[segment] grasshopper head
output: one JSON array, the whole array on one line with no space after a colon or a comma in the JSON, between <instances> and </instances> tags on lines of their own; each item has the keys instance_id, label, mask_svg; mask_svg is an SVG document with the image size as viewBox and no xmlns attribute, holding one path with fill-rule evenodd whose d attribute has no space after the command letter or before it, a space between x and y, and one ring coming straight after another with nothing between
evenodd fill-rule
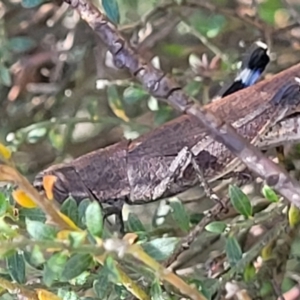
<instances>
[{"instance_id":1,"label":"grasshopper head","mask_svg":"<svg viewBox=\"0 0 300 300\"><path fill-rule=\"evenodd\" d=\"M49 199L54 199L61 203L65 201L69 197L71 196L77 201L90 197L88 191L82 182L76 171L72 166L64 165L56 165L45 170L39 173L35 178L33 184L36 189L41 192L44 192Z\"/></svg>"}]
</instances>

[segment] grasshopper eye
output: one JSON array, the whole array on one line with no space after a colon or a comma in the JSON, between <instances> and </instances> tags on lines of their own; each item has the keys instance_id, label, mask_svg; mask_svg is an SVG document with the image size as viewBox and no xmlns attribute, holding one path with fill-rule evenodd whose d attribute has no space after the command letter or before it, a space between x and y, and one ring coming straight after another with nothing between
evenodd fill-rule
<instances>
[{"instance_id":1,"label":"grasshopper eye","mask_svg":"<svg viewBox=\"0 0 300 300\"><path fill-rule=\"evenodd\" d=\"M54 199L61 203L62 202L66 200L69 196L69 191L67 187L65 186L63 181L59 180L58 181L54 183L52 191Z\"/></svg>"}]
</instances>

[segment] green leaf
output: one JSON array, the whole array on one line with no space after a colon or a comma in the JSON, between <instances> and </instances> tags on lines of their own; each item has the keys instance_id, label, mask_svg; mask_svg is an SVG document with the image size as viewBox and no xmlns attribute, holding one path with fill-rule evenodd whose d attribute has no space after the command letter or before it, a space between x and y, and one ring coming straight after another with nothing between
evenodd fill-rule
<instances>
[{"instance_id":1,"label":"green leaf","mask_svg":"<svg viewBox=\"0 0 300 300\"><path fill-rule=\"evenodd\" d=\"M37 6L43 3L45 1L43 0L22 0L22 6L25 8L32 8Z\"/></svg>"},{"instance_id":2,"label":"green leaf","mask_svg":"<svg viewBox=\"0 0 300 300\"><path fill-rule=\"evenodd\" d=\"M120 20L120 16L118 3L117 0L102 0L102 6L108 18L113 22L117 24L119 24Z\"/></svg>"},{"instance_id":3,"label":"green leaf","mask_svg":"<svg viewBox=\"0 0 300 300\"><path fill-rule=\"evenodd\" d=\"M62 287L58 290L58 296L63 300L83 300L86 298L82 297L79 297L78 292L67 290L66 288ZM86 299L89 300L98 300L100 299L95 299L91 298L93 299ZM46 299L39 299L42 300L48 300ZM87 298L89 298L88 296ZM51 300L50 298L49 300Z\"/></svg>"},{"instance_id":4,"label":"green leaf","mask_svg":"<svg viewBox=\"0 0 300 300\"><path fill-rule=\"evenodd\" d=\"M226 223L219 221L214 221L216 222L212 222L205 226L205 229L210 232L219 234L223 233L227 226Z\"/></svg>"},{"instance_id":5,"label":"green leaf","mask_svg":"<svg viewBox=\"0 0 300 300\"><path fill-rule=\"evenodd\" d=\"M118 91L115 86L109 86L107 87L108 103L109 105L114 114L119 118L128 123L129 119L126 114L125 110L119 96Z\"/></svg>"},{"instance_id":6,"label":"green leaf","mask_svg":"<svg viewBox=\"0 0 300 300\"><path fill-rule=\"evenodd\" d=\"M6 263L8 272L12 279L16 281L16 282L20 284L24 284L26 280L25 273L25 263L24 259L23 254L20 254L15 251L13 254L6 258Z\"/></svg>"},{"instance_id":7,"label":"green leaf","mask_svg":"<svg viewBox=\"0 0 300 300\"><path fill-rule=\"evenodd\" d=\"M163 292L160 285L159 281L156 279L155 279L151 286L150 291L150 292L152 299L159 300L165 300L165 299L162 294L163 294Z\"/></svg>"},{"instance_id":8,"label":"green leaf","mask_svg":"<svg viewBox=\"0 0 300 300\"><path fill-rule=\"evenodd\" d=\"M272 25L276 24L275 23L275 15L278 10L283 8L280 0L267 0L265 1L264 1L258 5L258 14L261 19L266 22Z\"/></svg>"},{"instance_id":9,"label":"green leaf","mask_svg":"<svg viewBox=\"0 0 300 300\"><path fill-rule=\"evenodd\" d=\"M149 97L149 94L141 87L134 87L130 86L126 88L123 93L124 101L129 104L135 104L141 101L145 100L145 98Z\"/></svg>"},{"instance_id":10,"label":"green leaf","mask_svg":"<svg viewBox=\"0 0 300 300\"><path fill-rule=\"evenodd\" d=\"M299 224L300 220L300 210L296 205L292 204L291 205L288 212L288 218L290 227L293 228Z\"/></svg>"},{"instance_id":11,"label":"green leaf","mask_svg":"<svg viewBox=\"0 0 300 300\"><path fill-rule=\"evenodd\" d=\"M9 202L8 204L8 200L5 194L4 193L0 193L0 217L4 215L6 212L8 208Z\"/></svg>"},{"instance_id":12,"label":"green leaf","mask_svg":"<svg viewBox=\"0 0 300 300\"><path fill-rule=\"evenodd\" d=\"M78 213L77 202L71 197L68 198L68 199L64 201L60 209L62 213L66 215L77 225L78 219Z\"/></svg>"},{"instance_id":13,"label":"green leaf","mask_svg":"<svg viewBox=\"0 0 300 300\"><path fill-rule=\"evenodd\" d=\"M208 300L213 299L213 296L220 285L219 280L211 278L208 278L204 280L203 281L198 279L193 278L186 281L191 286L195 286L193 287L202 293L206 300L207 299Z\"/></svg>"},{"instance_id":14,"label":"green leaf","mask_svg":"<svg viewBox=\"0 0 300 300\"><path fill-rule=\"evenodd\" d=\"M86 235L84 231L82 232L70 232L69 236L68 237L70 241L70 246L74 248L78 247L83 244L84 241L86 237Z\"/></svg>"},{"instance_id":15,"label":"green leaf","mask_svg":"<svg viewBox=\"0 0 300 300\"><path fill-rule=\"evenodd\" d=\"M126 225L126 226L130 232L144 232L146 231L145 228L140 220L137 215L133 213L129 213L128 215L128 219Z\"/></svg>"},{"instance_id":16,"label":"green leaf","mask_svg":"<svg viewBox=\"0 0 300 300\"><path fill-rule=\"evenodd\" d=\"M78 217L80 228L85 229L86 227L86 223L85 218L86 214L86 210L89 205L92 201L88 199L85 199L81 201L78 206Z\"/></svg>"},{"instance_id":17,"label":"green leaf","mask_svg":"<svg viewBox=\"0 0 300 300\"><path fill-rule=\"evenodd\" d=\"M27 208L21 207L19 210L19 217L22 218L27 218L34 221L38 221L43 223L46 221L46 217L43 211L39 208Z\"/></svg>"},{"instance_id":18,"label":"green leaf","mask_svg":"<svg viewBox=\"0 0 300 300\"><path fill-rule=\"evenodd\" d=\"M210 38L213 38L220 34L225 27L226 23L226 19L223 15L215 14L205 14L207 13L201 11L197 11L197 13L195 13L191 19L191 23L196 30L202 34L205 35Z\"/></svg>"},{"instance_id":19,"label":"green leaf","mask_svg":"<svg viewBox=\"0 0 300 300\"><path fill-rule=\"evenodd\" d=\"M268 185L264 185L262 189L262 193L266 199L270 201L271 202L278 202L279 200L279 198L275 191L270 187Z\"/></svg>"},{"instance_id":20,"label":"green leaf","mask_svg":"<svg viewBox=\"0 0 300 300\"><path fill-rule=\"evenodd\" d=\"M92 257L88 254L75 254L66 263L62 272L61 279L63 281L68 281L78 276L85 271L86 271L92 262Z\"/></svg>"},{"instance_id":21,"label":"green leaf","mask_svg":"<svg viewBox=\"0 0 300 300\"><path fill-rule=\"evenodd\" d=\"M27 140L28 142L33 144L37 142L47 134L47 129L44 127L39 127L41 128L36 128L30 131L27 136Z\"/></svg>"},{"instance_id":22,"label":"green leaf","mask_svg":"<svg viewBox=\"0 0 300 300\"><path fill-rule=\"evenodd\" d=\"M36 42L32 39L28 37L22 36L18 37L14 37L10 39L9 40L8 44L11 50L18 53L27 52L25 51L31 50L37 46Z\"/></svg>"},{"instance_id":23,"label":"green leaf","mask_svg":"<svg viewBox=\"0 0 300 300\"><path fill-rule=\"evenodd\" d=\"M178 198L174 198L169 202L170 204L171 209L172 207L172 216L173 218L181 229L184 231L188 232L190 228L189 224L190 220L189 221L189 216L186 211L185 208L182 203Z\"/></svg>"},{"instance_id":24,"label":"green leaf","mask_svg":"<svg viewBox=\"0 0 300 300\"><path fill-rule=\"evenodd\" d=\"M161 106L160 105L159 110L155 111L155 117L154 121L155 125L161 125L170 120L173 118L173 110L169 107L171 106Z\"/></svg>"},{"instance_id":25,"label":"green leaf","mask_svg":"<svg viewBox=\"0 0 300 300\"><path fill-rule=\"evenodd\" d=\"M41 265L45 263L45 260L44 255L42 251L39 246L35 246L29 251L24 251L23 255L26 262L27 263L31 266L35 268L37 268L41 266Z\"/></svg>"},{"instance_id":26,"label":"green leaf","mask_svg":"<svg viewBox=\"0 0 300 300\"><path fill-rule=\"evenodd\" d=\"M106 299L106 296L108 292L110 283L108 278L109 274L107 271L107 269L105 267L100 271L98 279L93 282L93 288L96 295L98 297L101 299Z\"/></svg>"},{"instance_id":27,"label":"green leaf","mask_svg":"<svg viewBox=\"0 0 300 300\"><path fill-rule=\"evenodd\" d=\"M242 251L238 242L235 237L229 237L226 239L225 250L226 254L230 264L232 267L235 266L236 263L241 260L242 256Z\"/></svg>"},{"instance_id":28,"label":"green leaf","mask_svg":"<svg viewBox=\"0 0 300 300\"><path fill-rule=\"evenodd\" d=\"M180 239L175 237L170 237L166 238L160 238L152 240L152 241L141 244L142 247L146 253L154 259L158 261L161 261L166 259L172 254Z\"/></svg>"},{"instance_id":29,"label":"green leaf","mask_svg":"<svg viewBox=\"0 0 300 300\"><path fill-rule=\"evenodd\" d=\"M55 280L59 280L63 271L68 258L67 255L61 252L60 252L53 254L47 262L44 268L43 273L43 282L49 287L53 284Z\"/></svg>"},{"instance_id":30,"label":"green leaf","mask_svg":"<svg viewBox=\"0 0 300 300\"><path fill-rule=\"evenodd\" d=\"M164 45L163 43L161 47L163 52L170 57L171 56L180 58L184 56L185 55L186 47L182 44L165 43Z\"/></svg>"},{"instance_id":31,"label":"green leaf","mask_svg":"<svg viewBox=\"0 0 300 300\"><path fill-rule=\"evenodd\" d=\"M11 76L9 69L4 66L1 63L0 66L0 83L1 83L5 86L10 87L12 85L12 81Z\"/></svg>"},{"instance_id":32,"label":"green leaf","mask_svg":"<svg viewBox=\"0 0 300 300\"><path fill-rule=\"evenodd\" d=\"M100 237L102 236L103 224L103 217L101 208L98 202L94 201L90 203L86 210L85 215L86 221L86 225L89 231L94 235Z\"/></svg>"},{"instance_id":33,"label":"green leaf","mask_svg":"<svg viewBox=\"0 0 300 300\"><path fill-rule=\"evenodd\" d=\"M230 185L229 188L229 194L231 202L236 211L243 215L247 218L251 216L252 216L252 206L250 201L248 197L243 193L241 189L234 185Z\"/></svg>"},{"instance_id":34,"label":"green leaf","mask_svg":"<svg viewBox=\"0 0 300 300\"><path fill-rule=\"evenodd\" d=\"M33 239L38 240L51 240L55 239L57 232L57 230L53 227L42 223L37 221L33 221L29 219L26 219L26 227L28 232Z\"/></svg>"},{"instance_id":35,"label":"green leaf","mask_svg":"<svg viewBox=\"0 0 300 300\"><path fill-rule=\"evenodd\" d=\"M121 281L121 277L118 270L116 266L116 264L114 260L111 255L108 255L106 258L104 266L108 271L108 277L110 281L116 284L119 284Z\"/></svg>"},{"instance_id":36,"label":"green leaf","mask_svg":"<svg viewBox=\"0 0 300 300\"><path fill-rule=\"evenodd\" d=\"M16 229L13 229L11 225L7 224L5 220L4 221L5 216L1 216L3 217L0 217L0 237L2 237L2 235L7 236L4 238L13 237L16 235Z\"/></svg>"},{"instance_id":37,"label":"green leaf","mask_svg":"<svg viewBox=\"0 0 300 300\"><path fill-rule=\"evenodd\" d=\"M244 270L243 277L245 282L249 282L254 279L254 278L256 274L256 270L254 266L252 265L254 264L249 264Z\"/></svg>"},{"instance_id":38,"label":"green leaf","mask_svg":"<svg viewBox=\"0 0 300 300\"><path fill-rule=\"evenodd\" d=\"M191 82L190 80L184 88L184 92L185 90L190 96L194 97L198 95L202 87L203 83L200 82L195 80L191 80Z\"/></svg>"}]
</instances>

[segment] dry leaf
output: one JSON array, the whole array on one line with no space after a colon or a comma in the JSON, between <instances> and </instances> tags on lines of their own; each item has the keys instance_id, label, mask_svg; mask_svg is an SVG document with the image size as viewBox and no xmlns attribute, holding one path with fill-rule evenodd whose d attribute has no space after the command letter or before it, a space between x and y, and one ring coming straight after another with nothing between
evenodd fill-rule
<instances>
[{"instance_id":1,"label":"dry leaf","mask_svg":"<svg viewBox=\"0 0 300 300\"><path fill-rule=\"evenodd\" d=\"M14 199L17 203L23 207L28 208L35 208L37 205L35 203L23 190L17 189L12 192L12 195Z\"/></svg>"},{"instance_id":2,"label":"dry leaf","mask_svg":"<svg viewBox=\"0 0 300 300\"><path fill-rule=\"evenodd\" d=\"M11 156L11 151L5 146L1 143L0 144L0 154L5 160L9 160Z\"/></svg>"},{"instance_id":3,"label":"dry leaf","mask_svg":"<svg viewBox=\"0 0 300 300\"><path fill-rule=\"evenodd\" d=\"M40 299L38 300L61 300L63 299L54 294L46 290L40 289L36 289L38 298Z\"/></svg>"}]
</instances>

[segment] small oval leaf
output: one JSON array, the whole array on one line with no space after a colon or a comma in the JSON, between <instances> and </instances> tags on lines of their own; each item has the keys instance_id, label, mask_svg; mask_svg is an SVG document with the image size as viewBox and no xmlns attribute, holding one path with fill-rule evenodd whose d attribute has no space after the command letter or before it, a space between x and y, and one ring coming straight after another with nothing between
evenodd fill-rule
<instances>
[{"instance_id":1,"label":"small oval leaf","mask_svg":"<svg viewBox=\"0 0 300 300\"><path fill-rule=\"evenodd\" d=\"M219 221L214 221L216 222L212 222L205 226L205 229L210 232L220 234L224 232L227 226L226 223Z\"/></svg>"},{"instance_id":2,"label":"small oval leaf","mask_svg":"<svg viewBox=\"0 0 300 300\"><path fill-rule=\"evenodd\" d=\"M76 224L77 224L78 220L78 212L77 203L74 198L69 197L69 198L65 200L61 206L60 210L61 212L62 213L68 217Z\"/></svg>"},{"instance_id":3,"label":"small oval leaf","mask_svg":"<svg viewBox=\"0 0 300 300\"><path fill-rule=\"evenodd\" d=\"M121 275L117 267L116 268L116 263L114 259L113 259L111 255L108 255L106 258L104 266L108 271L108 276L111 282L115 283L116 284L120 283L122 280Z\"/></svg>"},{"instance_id":4,"label":"small oval leaf","mask_svg":"<svg viewBox=\"0 0 300 300\"><path fill-rule=\"evenodd\" d=\"M130 86L126 88L123 93L124 101L129 104L135 104L144 99L144 98L149 96L149 95L144 89Z\"/></svg>"},{"instance_id":5,"label":"small oval leaf","mask_svg":"<svg viewBox=\"0 0 300 300\"><path fill-rule=\"evenodd\" d=\"M46 217L43 211L39 208L38 207L29 209L30 208L26 208L22 207L19 210L19 217L24 219L27 218L34 221L38 221L43 223L46 221Z\"/></svg>"},{"instance_id":6,"label":"small oval leaf","mask_svg":"<svg viewBox=\"0 0 300 300\"><path fill-rule=\"evenodd\" d=\"M31 237L37 240L51 240L55 239L57 232L57 230L53 227L42 223L37 221L33 221L29 219L26 219L26 226L27 230Z\"/></svg>"},{"instance_id":7,"label":"small oval leaf","mask_svg":"<svg viewBox=\"0 0 300 300\"><path fill-rule=\"evenodd\" d=\"M102 0L102 5L105 12L105 13L109 19L113 22L117 24L119 24L120 20L120 15L119 8L117 0Z\"/></svg>"},{"instance_id":8,"label":"small oval leaf","mask_svg":"<svg viewBox=\"0 0 300 300\"><path fill-rule=\"evenodd\" d=\"M86 229L85 213L87 208L91 202L89 199L85 199L81 201L78 206L78 217L80 228Z\"/></svg>"},{"instance_id":9,"label":"small oval leaf","mask_svg":"<svg viewBox=\"0 0 300 300\"><path fill-rule=\"evenodd\" d=\"M9 40L9 47L15 52L20 53L33 49L37 45L35 41L28 37L21 36L17 37L14 37Z\"/></svg>"},{"instance_id":10,"label":"small oval leaf","mask_svg":"<svg viewBox=\"0 0 300 300\"><path fill-rule=\"evenodd\" d=\"M94 235L100 237L102 236L103 224L103 217L101 208L98 202L94 201L93 202L89 204L85 212L86 224L87 227L90 232Z\"/></svg>"},{"instance_id":11,"label":"small oval leaf","mask_svg":"<svg viewBox=\"0 0 300 300\"><path fill-rule=\"evenodd\" d=\"M15 251L13 254L8 257L7 256L6 262L8 271L12 279L16 281L16 282L20 284L24 284L26 280L25 273L25 263L24 259L23 254L20 254Z\"/></svg>"},{"instance_id":12,"label":"small oval leaf","mask_svg":"<svg viewBox=\"0 0 300 300\"><path fill-rule=\"evenodd\" d=\"M129 118L127 116L122 103L118 94L118 92L115 86L109 86L107 89L108 99L108 103L110 107L116 116L126 122L130 121L129 120Z\"/></svg>"},{"instance_id":13,"label":"small oval leaf","mask_svg":"<svg viewBox=\"0 0 300 300\"><path fill-rule=\"evenodd\" d=\"M9 202L7 201L9 201L5 194L0 192L0 217L3 216L6 212L9 206Z\"/></svg>"},{"instance_id":14,"label":"small oval leaf","mask_svg":"<svg viewBox=\"0 0 300 300\"><path fill-rule=\"evenodd\" d=\"M278 202L279 200L279 198L275 191L270 187L268 185L264 185L262 189L262 193L266 199L270 201L271 202Z\"/></svg>"},{"instance_id":15,"label":"small oval leaf","mask_svg":"<svg viewBox=\"0 0 300 300\"><path fill-rule=\"evenodd\" d=\"M62 252L59 252L54 254L48 259L43 272L43 282L45 282L47 286L51 286L52 285L54 281L59 279L61 275L68 258L66 254Z\"/></svg>"},{"instance_id":16,"label":"small oval leaf","mask_svg":"<svg viewBox=\"0 0 300 300\"><path fill-rule=\"evenodd\" d=\"M22 6L25 8L32 8L37 6L43 3L45 1L41 0L22 0Z\"/></svg>"},{"instance_id":17,"label":"small oval leaf","mask_svg":"<svg viewBox=\"0 0 300 300\"><path fill-rule=\"evenodd\" d=\"M289 223L290 227L293 228L299 224L300 220L300 209L293 204L292 203L289 209L288 215Z\"/></svg>"},{"instance_id":18,"label":"small oval leaf","mask_svg":"<svg viewBox=\"0 0 300 300\"><path fill-rule=\"evenodd\" d=\"M9 87L12 85L12 80L11 75L9 69L4 66L0 64L0 83L1 83L6 86Z\"/></svg>"},{"instance_id":19,"label":"small oval leaf","mask_svg":"<svg viewBox=\"0 0 300 300\"><path fill-rule=\"evenodd\" d=\"M172 216L182 230L188 232L190 227L189 224L190 221L189 216L186 211L185 208L182 203L179 199L175 198L170 201L170 206L172 209Z\"/></svg>"},{"instance_id":20,"label":"small oval leaf","mask_svg":"<svg viewBox=\"0 0 300 300\"><path fill-rule=\"evenodd\" d=\"M66 263L62 272L61 279L63 281L68 281L78 276L88 269L92 261L92 257L88 254L75 254Z\"/></svg>"},{"instance_id":21,"label":"small oval leaf","mask_svg":"<svg viewBox=\"0 0 300 300\"><path fill-rule=\"evenodd\" d=\"M245 269L243 275L244 281L248 283L249 282L254 279L254 278L256 274L256 270L253 264L249 264Z\"/></svg>"},{"instance_id":22,"label":"small oval leaf","mask_svg":"<svg viewBox=\"0 0 300 300\"><path fill-rule=\"evenodd\" d=\"M109 279L108 277L109 273L108 273L106 268L102 268L97 280L94 281L93 285L93 289L95 292L96 296L100 298L101 299L105 299L105 297L107 294L109 287Z\"/></svg>"},{"instance_id":23,"label":"small oval leaf","mask_svg":"<svg viewBox=\"0 0 300 300\"><path fill-rule=\"evenodd\" d=\"M180 239L179 238L171 237L165 238L158 238L153 240L149 242L144 243L141 245L145 252L154 259L158 261L161 261L166 259L172 254Z\"/></svg>"},{"instance_id":24,"label":"small oval leaf","mask_svg":"<svg viewBox=\"0 0 300 300\"><path fill-rule=\"evenodd\" d=\"M126 225L128 229L129 232L144 232L146 231L142 223L136 214L132 213L129 213L128 215L128 219Z\"/></svg>"},{"instance_id":25,"label":"small oval leaf","mask_svg":"<svg viewBox=\"0 0 300 300\"><path fill-rule=\"evenodd\" d=\"M231 202L236 211L248 218L251 216L252 216L252 206L250 201L248 197L243 193L241 189L234 185L230 185L229 188L229 194Z\"/></svg>"},{"instance_id":26,"label":"small oval leaf","mask_svg":"<svg viewBox=\"0 0 300 300\"><path fill-rule=\"evenodd\" d=\"M229 262L232 267L235 266L238 261L242 258L242 251L238 242L235 237L228 237L226 240L225 251Z\"/></svg>"}]
</instances>

